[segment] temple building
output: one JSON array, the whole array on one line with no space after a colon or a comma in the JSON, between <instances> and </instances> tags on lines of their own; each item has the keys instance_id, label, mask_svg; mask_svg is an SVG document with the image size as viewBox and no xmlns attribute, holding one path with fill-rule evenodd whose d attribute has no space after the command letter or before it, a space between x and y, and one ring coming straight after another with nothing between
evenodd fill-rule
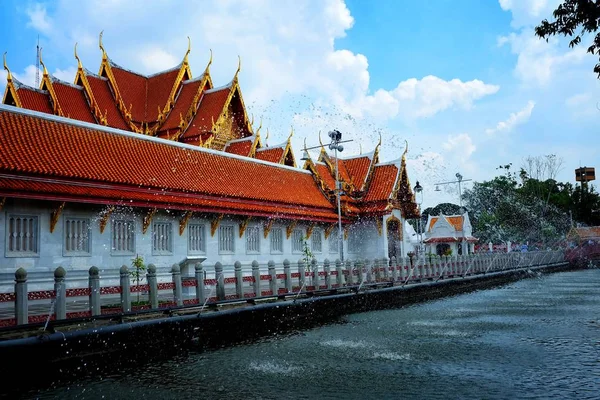
<instances>
[{"instance_id":1,"label":"temple building","mask_svg":"<svg viewBox=\"0 0 600 400\"><path fill-rule=\"evenodd\" d=\"M460 215L445 215L433 216L429 215L427 220L424 243L425 247L425 253L430 253L438 255L465 255L474 253L475 249L475 243L479 240L472 236L472 227L467 211Z\"/></svg>"},{"instance_id":2,"label":"temple building","mask_svg":"<svg viewBox=\"0 0 600 400\"><path fill-rule=\"evenodd\" d=\"M240 63L230 82L215 88L210 75L211 57L200 76L193 77L188 60L189 46L179 66L147 77L119 66L109 58L100 37L101 62L97 75L86 69L75 52L78 68L73 84L50 75L42 59L43 75L39 89L20 83L11 73L6 61L7 83L0 111L0 236L6 243L0 247L0 283L13 282L16 268L46 274L61 264L70 274L84 273L93 264L106 273L116 273L121 265L129 265L136 254L166 272L174 262L186 266L185 260L204 260L205 265L225 264L291 260L298 261L307 246L318 260L340 258L337 228L338 218L335 182L336 163L341 183L341 216L343 227L343 255L347 258L377 258L406 255L413 248L405 234L406 219L419 218L406 167L406 149L397 162L380 162L381 139L371 153L336 160L322 148L318 157L298 166L291 147L292 130L286 142L276 146L267 146L247 113L238 79Z\"/></svg>"}]
</instances>

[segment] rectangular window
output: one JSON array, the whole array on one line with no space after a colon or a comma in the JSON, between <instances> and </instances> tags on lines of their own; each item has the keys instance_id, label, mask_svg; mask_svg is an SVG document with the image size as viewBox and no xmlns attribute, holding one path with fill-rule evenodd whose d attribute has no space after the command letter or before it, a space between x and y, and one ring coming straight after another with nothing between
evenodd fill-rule
<instances>
[{"instance_id":1,"label":"rectangular window","mask_svg":"<svg viewBox=\"0 0 600 400\"><path fill-rule=\"evenodd\" d=\"M283 253L283 230L280 228L273 228L271 231L271 252L274 253Z\"/></svg>"},{"instance_id":2,"label":"rectangular window","mask_svg":"<svg viewBox=\"0 0 600 400\"><path fill-rule=\"evenodd\" d=\"M328 238L329 244L329 249L330 253L339 253L339 236L337 228L330 233L330 234Z\"/></svg>"},{"instance_id":3,"label":"rectangular window","mask_svg":"<svg viewBox=\"0 0 600 400\"><path fill-rule=\"evenodd\" d=\"M358 231L351 230L349 234L348 245L348 252L351 253L358 253L360 250L361 243L359 233Z\"/></svg>"},{"instance_id":4,"label":"rectangular window","mask_svg":"<svg viewBox=\"0 0 600 400\"><path fill-rule=\"evenodd\" d=\"M152 250L153 254L161 255L168 254L172 253L172 222L153 222L153 245Z\"/></svg>"},{"instance_id":5,"label":"rectangular window","mask_svg":"<svg viewBox=\"0 0 600 400\"><path fill-rule=\"evenodd\" d=\"M258 226L250 226L252 227L247 227L246 232L246 249L247 253L260 253L260 230Z\"/></svg>"},{"instance_id":6,"label":"rectangular window","mask_svg":"<svg viewBox=\"0 0 600 400\"><path fill-rule=\"evenodd\" d=\"M113 220L112 243L112 252L116 254L125 254L127 255L135 253L135 222L132 220Z\"/></svg>"},{"instance_id":7,"label":"rectangular window","mask_svg":"<svg viewBox=\"0 0 600 400\"><path fill-rule=\"evenodd\" d=\"M7 232L6 236L7 244L6 256L34 256L39 254L39 231L38 216L10 215L7 219Z\"/></svg>"},{"instance_id":8,"label":"rectangular window","mask_svg":"<svg viewBox=\"0 0 600 400\"><path fill-rule=\"evenodd\" d=\"M86 218L68 218L65 218L64 229L64 252L66 256L79 255L90 255L90 220Z\"/></svg>"},{"instance_id":9,"label":"rectangular window","mask_svg":"<svg viewBox=\"0 0 600 400\"><path fill-rule=\"evenodd\" d=\"M297 229L293 231L292 236L292 252L295 253L301 253L303 250L303 245L304 239L303 230L299 229Z\"/></svg>"},{"instance_id":10,"label":"rectangular window","mask_svg":"<svg viewBox=\"0 0 600 400\"><path fill-rule=\"evenodd\" d=\"M203 224L188 224L188 253L193 254L204 253L206 252L205 225Z\"/></svg>"},{"instance_id":11,"label":"rectangular window","mask_svg":"<svg viewBox=\"0 0 600 400\"><path fill-rule=\"evenodd\" d=\"M234 244L235 237L234 234L234 226L231 225L219 226L219 253L234 253L235 249Z\"/></svg>"},{"instance_id":12,"label":"rectangular window","mask_svg":"<svg viewBox=\"0 0 600 400\"><path fill-rule=\"evenodd\" d=\"M320 229L314 229L311 236L312 241L311 244L311 251L317 253L321 253L322 251L322 234Z\"/></svg>"}]
</instances>

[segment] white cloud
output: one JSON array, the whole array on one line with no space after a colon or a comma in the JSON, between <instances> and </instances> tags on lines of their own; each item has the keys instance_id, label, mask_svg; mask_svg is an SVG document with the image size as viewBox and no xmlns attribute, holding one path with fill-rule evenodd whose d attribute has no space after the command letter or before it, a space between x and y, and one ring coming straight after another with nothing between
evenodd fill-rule
<instances>
[{"instance_id":1,"label":"white cloud","mask_svg":"<svg viewBox=\"0 0 600 400\"><path fill-rule=\"evenodd\" d=\"M591 117L595 119L600 115L599 105L598 100L594 98L592 94L587 92L571 96L565 100L565 104L571 113L572 117L577 118L587 117Z\"/></svg>"},{"instance_id":2,"label":"white cloud","mask_svg":"<svg viewBox=\"0 0 600 400\"><path fill-rule=\"evenodd\" d=\"M51 33L52 28L52 24L51 20L47 14L47 11L45 5L39 3L35 3L27 8L26 12L29 18L29 22L27 24L28 27L31 27L45 34Z\"/></svg>"},{"instance_id":3,"label":"white cloud","mask_svg":"<svg viewBox=\"0 0 600 400\"><path fill-rule=\"evenodd\" d=\"M13 76L22 83L30 86L35 87L36 75L37 68L33 65L28 65L22 73L17 73L12 71ZM42 78L42 72L40 68L39 73L40 83Z\"/></svg>"},{"instance_id":4,"label":"white cloud","mask_svg":"<svg viewBox=\"0 0 600 400\"><path fill-rule=\"evenodd\" d=\"M509 132L513 130L516 126L524 123L528 121L530 117L535 106L535 101L530 100L523 109L511 114L506 120L498 122L495 128L491 128L486 130L487 135L491 135L500 132Z\"/></svg>"},{"instance_id":5,"label":"white cloud","mask_svg":"<svg viewBox=\"0 0 600 400\"><path fill-rule=\"evenodd\" d=\"M77 68L74 66L68 68L64 70L58 69L55 70L53 74L56 78L60 79L69 83L73 83L75 79Z\"/></svg>"},{"instance_id":6,"label":"white cloud","mask_svg":"<svg viewBox=\"0 0 600 400\"><path fill-rule=\"evenodd\" d=\"M552 12L561 2L561 0L499 0L500 5L503 10L511 12L513 17L511 24L514 28L520 28L526 26L530 26L538 24L545 18L549 18Z\"/></svg>"},{"instance_id":7,"label":"white cloud","mask_svg":"<svg viewBox=\"0 0 600 400\"><path fill-rule=\"evenodd\" d=\"M473 143L471 138L467 133L463 133L458 135L450 135L445 143L442 144L442 147L445 151L450 152L456 155L462 159L468 159L476 149L476 147Z\"/></svg>"},{"instance_id":8,"label":"white cloud","mask_svg":"<svg viewBox=\"0 0 600 400\"><path fill-rule=\"evenodd\" d=\"M140 58L141 62L144 69L143 72L152 72L169 69L178 64L181 60L171 54L163 49L158 47L151 47L140 53Z\"/></svg>"},{"instance_id":9,"label":"white cloud","mask_svg":"<svg viewBox=\"0 0 600 400\"><path fill-rule=\"evenodd\" d=\"M583 105L588 104L591 102L592 95L589 93L579 93L581 94L577 94L570 97L565 100L565 104L569 107L579 107Z\"/></svg>"}]
</instances>

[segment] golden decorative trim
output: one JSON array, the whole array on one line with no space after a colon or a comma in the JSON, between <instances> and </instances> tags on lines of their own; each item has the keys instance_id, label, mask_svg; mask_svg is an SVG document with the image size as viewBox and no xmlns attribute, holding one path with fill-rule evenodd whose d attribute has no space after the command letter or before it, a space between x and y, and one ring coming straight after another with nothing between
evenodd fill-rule
<instances>
[{"instance_id":1,"label":"golden decorative trim","mask_svg":"<svg viewBox=\"0 0 600 400\"><path fill-rule=\"evenodd\" d=\"M94 96L90 85L82 65L81 61L78 56L77 51L77 43L75 44L74 55L78 63L78 68L74 82L77 86L81 82L80 86L84 87L84 91L87 95L88 100L93 111L94 116L98 122L106 126L108 125L107 118L107 110L105 110L105 114L103 115Z\"/></svg>"},{"instance_id":2,"label":"golden decorative trim","mask_svg":"<svg viewBox=\"0 0 600 400\"><path fill-rule=\"evenodd\" d=\"M297 221L293 221L287 226L286 231L286 238L289 239L297 223Z\"/></svg>"},{"instance_id":3,"label":"golden decorative trim","mask_svg":"<svg viewBox=\"0 0 600 400\"><path fill-rule=\"evenodd\" d=\"M186 211L184 215L182 217L179 224L179 235L182 236L184 231L187 226L189 220L193 213L192 211Z\"/></svg>"},{"instance_id":4,"label":"golden decorative trim","mask_svg":"<svg viewBox=\"0 0 600 400\"><path fill-rule=\"evenodd\" d=\"M52 234L54 230L60 216L64 208L66 202L62 202L57 208L57 209L51 212L50 223L50 231Z\"/></svg>"},{"instance_id":5,"label":"golden decorative trim","mask_svg":"<svg viewBox=\"0 0 600 400\"><path fill-rule=\"evenodd\" d=\"M338 225L334 223L334 224L329 225L324 231L324 236L326 240L327 240L330 235L335 227Z\"/></svg>"},{"instance_id":6,"label":"golden decorative trim","mask_svg":"<svg viewBox=\"0 0 600 400\"><path fill-rule=\"evenodd\" d=\"M107 54L103 45L102 39L103 35L103 30L102 30L99 35L99 47L102 52L102 59L104 60L108 58Z\"/></svg>"},{"instance_id":7,"label":"golden decorative trim","mask_svg":"<svg viewBox=\"0 0 600 400\"><path fill-rule=\"evenodd\" d=\"M349 227L345 227L343 228L344 232L344 240L347 240L348 238L349 233L348 228Z\"/></svg>"},{"instance_id":8,"label":"golden decorative trim","mask_svg":"<svg viewBox=\"0 0 600 400\"><path fill-rule=\"evenodd\" d=\"M54 114L60 116L65 116L59 104L58 99L54 90L53 85L46 67L42 59L42 51L40 48L39 53L40 63L43 67L43 76L40 88L44 90L44 86L50 95L53 111Z\"/></svg>"},{"instance_id":9,"label":"golden decorative trim","mask_svg":"<svg viewBox=\"0 0 600 400\"><path fill-rule=\"evenodd\" d=\"M386 224L386 228L389 233L390 230L389 225L391 224L389 223L395 222L399 225L398 226L397 232L399 236L399 238L402 238L403 237L402 232L402 224L401 220L396 217L397 216L392 215L391 217L387 219Z\"/></svg>"},{"instance_id":10,"label":"golden decorative trim","mask_svg":"<svg viewBox=\"0 0 600 400\"><path fill-rule=\"evenodd\" d=\"M264 238L267 239L269 233L272 227L274 221L273 219L269 219L264 225L263 229L264 233Z\"/></svg>"},{"instance_id":11,"label":"golden decorative trim","mask_svg":"<svg viewBox=\"0 0 600 400\"><path fill-rule=\"evenodd\" d=\"M315 225L316 224L312 223L307 227L306 234L306 240L310 239L311 236L314 229Z\"/></svg>"},{"instance_id":12,"label":"golden decorative trim","mask_svg":"<svg viewBox=\"0 0 600 400\"><path fill-rule=\"evenodd\" d=\"M157 211L157 208L153 208L153 209L149 211L147 215L146 215L143 220L143 224L142 231L144 235L146 233L148 228L150 225L153 218Z\"/></svg>"},{"instance_id":13,"label":"golden decorative trim","mask_svg":"<svg viewBox=\"0 0 600 400\"><path fill-rule=\"evenodd\" d=\"M224 215L225 214L220 214L212 221L211 222L211 237L213 237Z\"/></svg>"},{"instance_id":14,"label":"golden decorative trim","mask_svg":"<svg viewBox=\"0 0 600 400\"><path fill-rule=\"evenodd\" d=\"M239 237L242 238L245 231L251 219L251 217L247 217L246 219L242 221L239 225Z\"/></svg>"},{"instance_id":15,"label":"golden decorative trim","mask_svg":"<svg viewBox=\"0 0 600 400\"><path fill-rule=\"evenodd\" d=\"M4 52L3 59L4 64L4 68L7 72L7 83L5 91L3 97L2 103L6 105L6 99L9 93L11 94L15 103L16 107L22 108L22 104L15 88L14 85L11 72L7 66L6 57L7 52Z\"/></svg>"},{"instance_id":16,"label":"golden decorative trim","mask_svg":"<svg viewBox=\"0 0 600 400\"><path fill-rule=\"evenodd\" d=\"M383 226L381 218L377 216L376 218L375 216L376 225L377 223L377 228L379 236L382 236L382 230Z\"/></svg>"},{"instance_id":17,"label":"golden decorative trim","mask_svg":"<svg viewBox=\"0 0 600 400\"><path fill-rule=\"evenodd\" d=\"M99 227L101 235L103 233L111 214L115 210L115 206L111 206L102 213L102 217L99 222Z\"/></svg>"}]
</instances>

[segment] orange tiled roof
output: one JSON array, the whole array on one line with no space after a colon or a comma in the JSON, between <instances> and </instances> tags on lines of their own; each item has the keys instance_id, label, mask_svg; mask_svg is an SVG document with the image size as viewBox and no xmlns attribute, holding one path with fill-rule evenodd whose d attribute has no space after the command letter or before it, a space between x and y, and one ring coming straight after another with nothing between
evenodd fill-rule
<instances>
[{"instance_id":1,"label":"orange tiled roof","mask_svg":"<svg viewBox=\"0 0 600 400\"><path fill-rule=\"evenodd\" d=\"M596 226L594 227L581 227L573 228L571 232L569 232L569 237L575 236L583 240L596 239L600 239L600 226Z\"/></svg>"},{"instance_id":2,"label":"orange tiled roof","mask_svg":"<svg viewBox=\"0 0 600 400\"><path fill-rule=\"evenodd\" d=\"M92 113L84 93L82 87L73 85L54 78L52 84L55 93L64 115L69 118L91 123L97 123Z\"/></svg>"},{"instance_id":3,"label":"orange tiled roof","mask_svg":"<svg viewBox=\"0 0 600 400\"><path fill-rule=\"evenodd\" d=\"M324 182L326 191L327 190L335 190L335 180L326 164L319 162L314 163L314 164L318 174Z\"/></svg>"},{"instance_id":4,"label":"orange tiled roof","mask_svg":"<svg viewBox=\"0 0 600 400\"><path fill-rule=\"evenodd\" d=\"M229 85L224 87L205 91L200 101L199 108L190 125L182 137L187 138L193 138L198 136L201 134L212 130L212 125L213 121L216 122L224 107L232 87Z\"/></svg>"},{"instance_id":5,"label":"orange tiled roof","mask_svg":"<svg viewBox=\"0 0 600 400\"><path fill-rule=\"evenodd\" d=\"M366 202L389 200L394 189L394 185L397 179L398 173L398 167L393 164L386 164L384 165L379 165L375 166L372 179L367 193L364 200Z\"/></svg>"},{"instance_id":6,"label":"orange tiled roof","mask_svg":"<svg viewBox=\"0 0 600 400\"><path fill-rule=\"evenodd\" d=\"M37 89L31 88L20 83L17 87L17 94L20 100L23 107L24 108L44 113L53 114L53 110L50 103L50 98L48 92Z\"/></svg>"},{"instance_id":7,"label":"orange tiled roof","mask_svg":"<svg viewBox=\"0 0 600 400\"><path fill-rule=\"evenodd\" d=\"M167 103L170 94L179 73L181 65L169 70L153 75L147 78L147 89L145 120L146 122L155 121L158 119L158 108L162 111Z\"/></svg>"},{"instance_id":8,"label":"orange tiled roof","mask_svg":"<svg viewBox=\"0 0 600 400\"><path fill-rule=\"evenodd\" d=\"M244 138L239 140L231 141L226 144L224 151L231 154L236 154L242 156L248 157L252 149L252 146L256 136L249 136L251 137Z\"/></svg>"},{"instance_id":9,"label":"orange tiled roof","mask_svg":"<svg viewBox=\"0 0 600 400\"><path fill-rule=\"evenodd\" d=\"M463 216L444 216L444 217L449 224L457 231L462 231L463 222L464 218ZM428 231L431 231L432 229L439 219L439 217L432 217L429 224Z\"/></svg>"},{"instance_id":10,"label":"orange tiled roof","mask_svg":"<svg viewBox=\"0 0 600 400\"><path fill-rule=\"evenodd\" d=\"M272 147L268 148L257 149L255 158L266 161L276 163L280 163L281 160L284 154L285 149L282 147Z\"/></svg>"},{"instance_id":11,"label":"orange tiled roof","mask_svg":"<svg viewBox=\"0 0 600 400\"><path fill-rule=\"evenodd\" d=\"M428 231L431 231L433 227L437 222L439 218L440 217L432 217L430 221L429 228L428 226Z\"/></svg>"},{"instance_id":12,"label":"orange tiled roof","mask_svg":"<svg viewBox=\"0 0 600 400\"><path fill-rule=\"evenodd\" d=\"M106 113L107 122L108 126L119 129L126 130L130 130L116 104L109 85L108 79L90 73L86 71L86 76L94 98L103 116Z\"/></svg>"},{"instance_id":13,"label":"orange tiled roof","mask_svg":"<svg viewBox=\"0 0 600 400\"><path fill-rule=\"evenodd\" d=\"M111 69L123 101L128 110L131 106L131 119L139 123L145 121L147 87L146 83L147 78L144 76L125 69L111 62Z\"/></svg>"},{"instance_id":14,"label":"orange tiled roof","mask_svg":"<svg viewBox=\"0 0 600 400\"><path fill-rule=\"evenodd\" d=\"M200 196L212 200L217 204L226 200L240 210L254 203L277 208L282 215L298 215L298 211L307 218L315 217L336 220L335 209L321 193L310 174L301 170L262 162L148 137L80 123L75 124L64 119L51 116L44 118L40 115L8 106L0 106L0 172L13 175L20 179L25 177L52 178L57 183L70 184L78 181L97 189L107 185L120 187L122 198L127 198L127 191L145 192L144 201L153 202L160 191L172 192L181 205L186 203L188 197ZM29 191L35 193L37 189L32 186ZM40 141L40 132L45 133Z\"/></svg>"},{"instance_id":15,"label":"orange tiled roof","mask_svg":"<svg viewBox=\"0 0 600 400\"><path fill-rule=\"evenodd\" d=\"M184 119L200 86L203 81L204 75L192 80L185 81L182 85L178 95L177 95L175 103L165 122L161 128L161 131L178 128L182 116Z\"/></svg>"},{"instance_id":16,"label":"orange tiled roof","mask_svg":"<svg viewBox=\"0 0 600 400\"><path fill-rule=\"evenodd\" d=\"M361 190L364 184L367 177L372 160L367 156L357 157L343 160L343 164L344 164L349 174L351 179L357 190Z\"/></svg>"}]
</instances>

